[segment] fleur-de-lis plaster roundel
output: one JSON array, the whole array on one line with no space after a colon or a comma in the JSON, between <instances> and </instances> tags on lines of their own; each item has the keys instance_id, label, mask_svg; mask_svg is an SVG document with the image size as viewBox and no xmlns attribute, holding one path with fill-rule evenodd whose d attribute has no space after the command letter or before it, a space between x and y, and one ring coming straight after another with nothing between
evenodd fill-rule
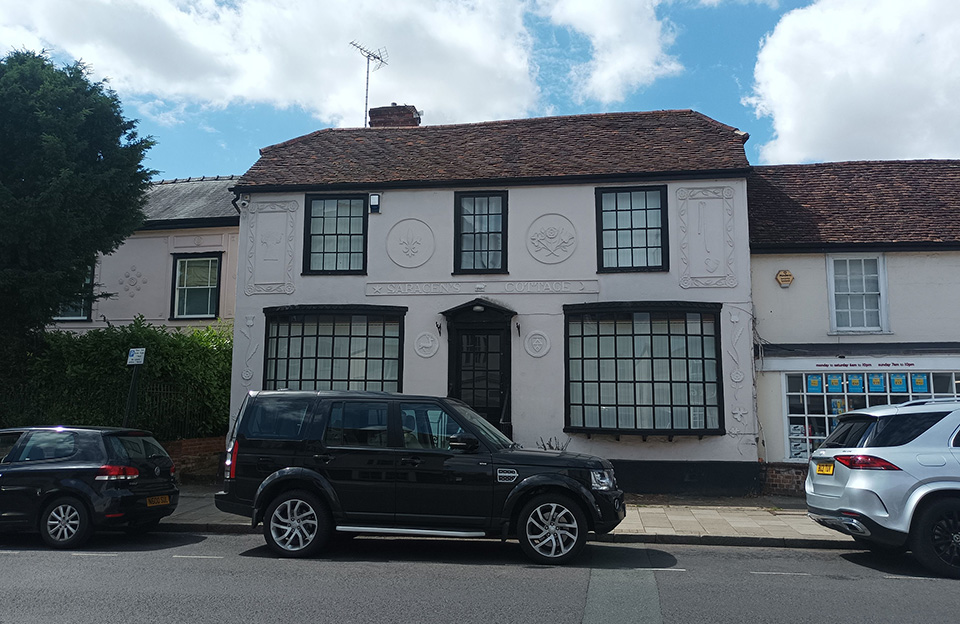
<instances>
[{"instance_id":1,"label":"fleur-de-lis plaster roundel","mask_svg":"<svg viewBox=\"0 0 960 624\"><path fill-rule=\"evenodd\" d=\"M386 249L389 257L397 265L406 268L413 268L421 266L429 260L435 249L434 235L430 227L425 223L417 219L404 219L393 226L387 236Z\"/></svg>"}]
</instances>

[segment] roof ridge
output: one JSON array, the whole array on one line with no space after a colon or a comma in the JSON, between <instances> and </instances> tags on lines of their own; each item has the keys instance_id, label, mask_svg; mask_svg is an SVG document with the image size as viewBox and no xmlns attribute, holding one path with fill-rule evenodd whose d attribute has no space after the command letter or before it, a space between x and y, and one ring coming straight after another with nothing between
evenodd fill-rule
<instances>
[{"instance_id":1,"label":"roof ridge","mask_svg":"<svg viewBox=\"0 0 960 624\"><path fill-rule=\"evenodd\" d=\"M190 182L202 182L225 181L237 180L242 176L232 174L230 175L204 176L183 178L165 179L157 181L152 181L150 185L171 184Z\"/></svg>"}]
</instances>

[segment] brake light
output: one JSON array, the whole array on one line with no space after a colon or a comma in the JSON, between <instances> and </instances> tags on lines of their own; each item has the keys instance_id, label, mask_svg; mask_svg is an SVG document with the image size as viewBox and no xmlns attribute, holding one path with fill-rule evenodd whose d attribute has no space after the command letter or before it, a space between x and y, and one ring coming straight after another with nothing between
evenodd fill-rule
<instances>
[{"instance_id":1,"label":"brake light","mask_svg":"<svg viewBox=\"0 0 960 624\"><path fill-rule=\"evenodd\" d=\"M131 466L104 465L99 468L95 480L107 481L128 480L136 479L139 475L139 470Z\"/></svg>"},{"instance_id":2,"label":"brake light","mask_svg":"<svg viewBox=\"0 0 960 624\"><path fill-rule=\"evenodd\" d=\"M225 475L230 479L236 478L236 462L238 453L239 445L237 440L232 440L227 449L227 455L225 461Z\"/></svg>"},{"instance_id":3,"label":"brake light","mask_svg":"<svg viewBox=\"0 0 960 624\"><path fill-rule=\"evenodd\" d=\"M833 458L838 462L850 469L879 470L900 470L900 468L891 463L886 460L876 457L867 455L838 455Z\"/></svg>"}]
</instances>

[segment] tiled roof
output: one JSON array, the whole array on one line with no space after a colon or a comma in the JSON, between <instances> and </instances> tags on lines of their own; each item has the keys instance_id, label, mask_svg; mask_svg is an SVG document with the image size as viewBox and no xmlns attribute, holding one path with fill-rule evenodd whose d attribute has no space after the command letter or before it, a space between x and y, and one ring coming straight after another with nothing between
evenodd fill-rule
<instances>
[{"instance_id":1,"label":"tiled roof","mask_svg":"<svg viewBox=\"0 0 960 624\"><path fill-rule=\"evenodd\" d=\"M235 196L229 189L237 182L237 176L218 176L167 180L153 183L147 191L147 200L144 210L147 228L173 224L184 221L201 219L222 221L226 219L235 219L239 224L239 215L231 202Z\"/></svg>"},{"instance_id":2,"label":"tiled roof","mask_svg":"<svg viewBox=\"0 0 960 624\"><path fill-rule=\"evenodd\" d=\"M960 243L960 160L917 160L913 161L866 161L755 167L747 177L750 239L752 250L772 252L782 249L811 249L850 246L918 247Z\"/></svg>"},{"instance_id":3,"label":"tiled roof","mask_svg":"<svg viewBox=\"0 0 960 624\"><path fill-rule=\"evenodd\" d=\"M237 189L252 190L263 187L430 186L486 181L543 182L574 178L610 178L684 172L740 170L750 167L742 147L747 135L699 113L687 110L548 117L452 125L342 129L326 129L262 149L260 158L238 183Z\"/></svg>"}]
</instances>

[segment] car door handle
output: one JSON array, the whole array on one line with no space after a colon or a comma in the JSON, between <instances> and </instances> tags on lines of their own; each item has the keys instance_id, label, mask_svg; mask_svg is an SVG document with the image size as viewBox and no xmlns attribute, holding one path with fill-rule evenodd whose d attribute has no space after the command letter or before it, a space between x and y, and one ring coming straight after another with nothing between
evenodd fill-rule
<instances>
[{"instance_id":1,"label":"car door handle","mask_svg":"<svg viewBox=\"0 0 960 624\"><path fill-rule=\"evenodd\" d=\"M421 459L417 456L410 457L404 457L400 459L400 465L410 465L414 467L418 466L421 462Z\"/></svg>"},{"instance_id":2,"label":"car door handle","mask_svg":"<svg viewBox=\"0 0 960 624\"><path fill-rule=\"evenodd\" d=\"M313 456L314 460L325 463L329 462L333 459L333 455L329 454L315 454Z\"/></svg>"}]
</instances>

